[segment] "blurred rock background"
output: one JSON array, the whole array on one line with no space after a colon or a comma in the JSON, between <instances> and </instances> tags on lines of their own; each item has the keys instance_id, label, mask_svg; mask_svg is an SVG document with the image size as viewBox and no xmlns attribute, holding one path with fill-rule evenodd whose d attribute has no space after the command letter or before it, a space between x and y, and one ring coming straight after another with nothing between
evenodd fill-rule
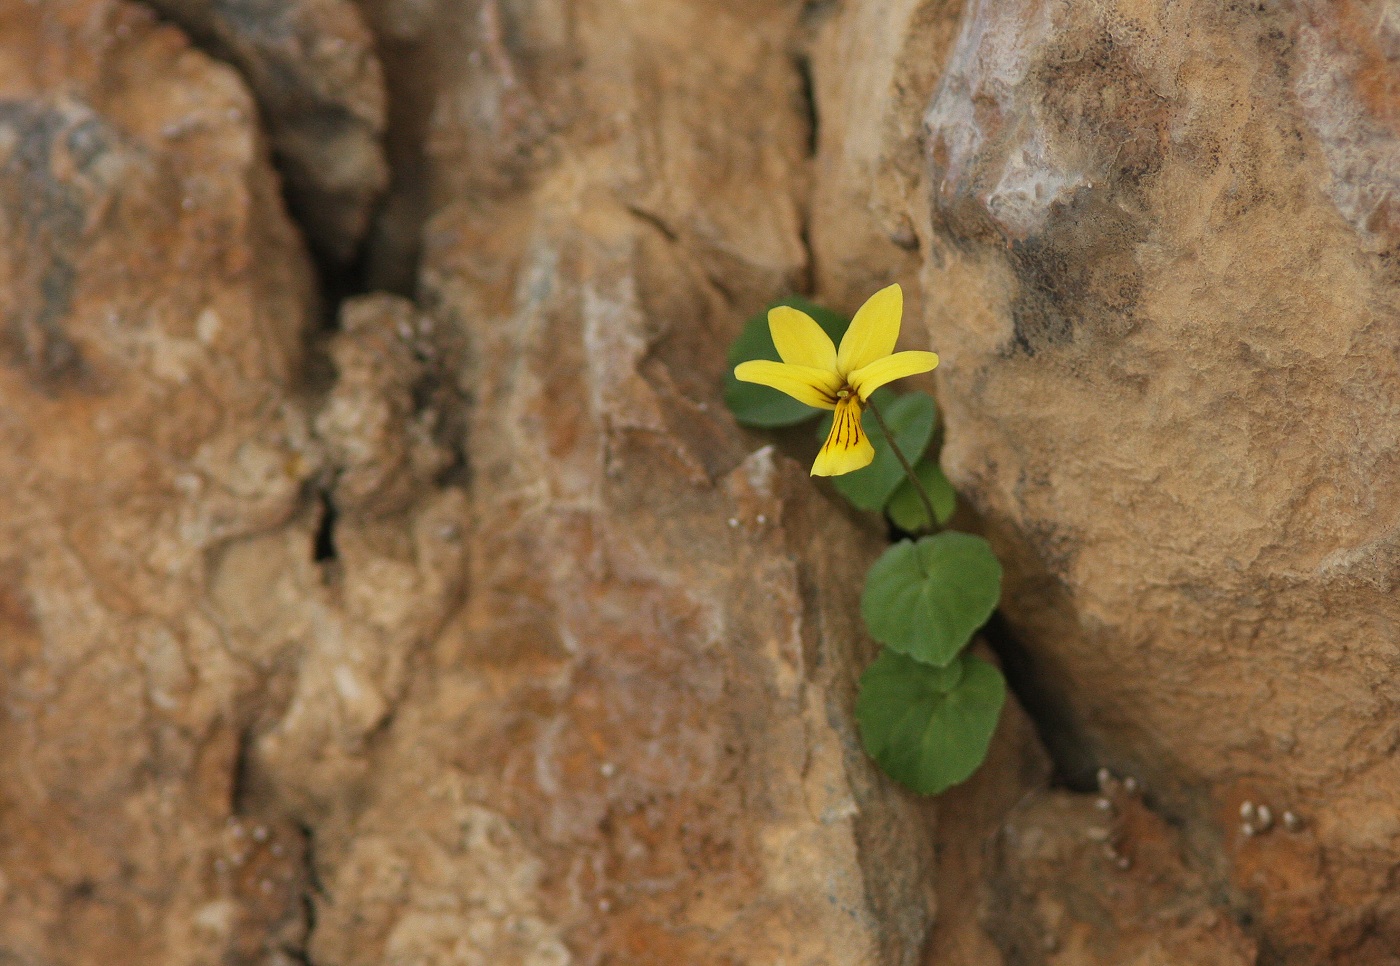
<instances>
[{"instance_id":1,"label":"blurred rock background","mask_svg":"<svg viewBox=\"0 0 1400 966\"><path fill-rule=\"evenodd\" d=\"M1400 5L1382 0L1264 3L1008 0L0 0L0 480L0 960L21 964L1055 964L1400 963L1396 552L1400 397L1396 199L1400 184ZM794 290L847 310L891 280L906 286L908 340L938 349L948 471L1009 567L1001 617L989 635L1017 691L982 773L934 802L916 801L879 775L861 753L850 715L856 677L874 653L857 619L858 585L886 535L812 488L802 466L730 421L717 395L725 348L746 314Z\"/></svg>"}]
</instances>

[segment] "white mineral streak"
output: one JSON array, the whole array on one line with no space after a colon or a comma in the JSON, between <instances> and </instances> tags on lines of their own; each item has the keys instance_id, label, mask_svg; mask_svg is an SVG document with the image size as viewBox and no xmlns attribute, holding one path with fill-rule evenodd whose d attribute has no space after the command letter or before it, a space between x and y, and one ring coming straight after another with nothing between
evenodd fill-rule
<instances>
[{"instance_id":1,"label":"white mineral streak","mask_svg":"<svg viewBox=\"0 0 1400 966\"><path fill-rule=\"evenodd\" d=\"M1324 188L1341 215L1372 245L1387 241L1387 228L1400 220L1400 140L1393 125L1389 125L1363 102L1358 86L1359 76L1368 69L1367 56L1384 59L1392 73L1400 56L1400 3L1390 0L1369 3L1375 10L1373 34L1375 47L1359 48L1339 31L1335 15L1316 2L1304 4L1298 30L1298 66L1294 90L1305 117L1322 148L1331 177Z\"/></svg>"},{"instance_id":2,"label":"white mineral streak","mask_svg":"<svg viewBox=\"0 0 1400 966\"><path fill-rule=\"evenodd\" d=\"M1010 237L1027 238L1043 226L1052 206L1093 181L1046 141L1048 123L1038 99L1021 85L1034 65L1032 54L1040 50L1053 28L1052 4L1044 2L999 3L994 0L978 0L966 16L946 72L924 120L936 166L934 190L946 198L972 186L962 182L990 139L999 139L999 166L987 172L987 180L996 179L979 199Z\"/></svg>"}]
</instances>

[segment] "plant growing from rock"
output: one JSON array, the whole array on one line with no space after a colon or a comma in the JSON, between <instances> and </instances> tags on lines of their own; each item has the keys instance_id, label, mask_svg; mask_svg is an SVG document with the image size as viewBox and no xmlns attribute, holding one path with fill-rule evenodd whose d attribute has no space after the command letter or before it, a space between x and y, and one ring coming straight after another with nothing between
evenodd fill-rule
<instances>
[{"instance_id":1,"label":"plant growing from rock","mask_svg":"<svg viewBox=\"0 0 1400 966\"><path fill-rule=\"evenodd\" d=\"M835 490L861 511L883 512L905 537L889 548L869 570L860 606L866 627L883 650L862 676L855 710L865 749L890 776L922 794L934 795L968 778L984 760L1005 698L1005 682L997 667L966 652L974 633L991 616L1000 595L1001 568L985 539L944 529L956 506L956 496L931 450L938 415L934 398L920 391L897 395L887 384L935 368L939 357L930 351L894 352L902 317L902 290L895 284L872 295L851 320L800 299L786 299L751 319L731 347L729 362L735 367L725 386L725 401L741 425L764 428L794 426L829 411L818 430L822 444L811 473L829 477Z\"/></svg>"}]
</instances>

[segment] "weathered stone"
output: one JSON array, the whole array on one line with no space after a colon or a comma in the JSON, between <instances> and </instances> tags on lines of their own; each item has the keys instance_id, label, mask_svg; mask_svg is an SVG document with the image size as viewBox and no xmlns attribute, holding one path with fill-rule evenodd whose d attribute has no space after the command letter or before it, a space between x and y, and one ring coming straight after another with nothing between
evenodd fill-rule
<instances>
[{"instance_id":1,"label":"weathered stone","mask_svg":"<svg viewBox=\"0 0 1400 966\"><path fill-rule=\"evenodd\" d=\"M308 400L304 343L318 311L306 251L284 212L247 92L233 72L193 49L178 30L116 0L68 0L40 5L6 0L0 7L0 475L8 482L0 502L0 756L0 959L26 963L286 963L306 945L307 829L351 800L368 768L370 744L398 698L414 648L431 638L460 591L466 511L461 491L437 486L455 458L450 417L438 417L450 396L451 345L401 302L376 297L351 303L330 355L340 371L318 413ZM307 490L319 478L343 504L326 539L333 559L316 560L317 505Z\"/></svg>"},{"instance_id":2,"label":"weathered stone","mask_svg":"<svg viewBox=\"0 0 1400 966\"><path fill-rule=\"evenodd\" d=\"M1045 792L1026 799L1017 806L999 834L990 877L991 887L983 918L1009 963L1054 966L1171 966L1188 963L1198 966L1254 966L1258 950L1237 923L1214 907L1207 880L1184 864L1178 835L1134 795L1123 793L1121 788L1096 799L1064 792Z\"/></svg>"},{"instance_id":3,"label":"weathered stone","mask_svg":"<svg viewBox=\"0 0 1400 966\"><path fill-rule=\"evenodd\" d=\"M240 0L148 0L154 6L239 69L256 96L287 183L290 201L315 246L338 262L349 262L366 233L375 204L389 181L382 140L387 122L384 81L371 34L352 0Z\"/></svg>"},{"instance_id":4,"label":"weathered stone","mask_svg":"<svg viewBox=\"0 0 1400 966\"><path fill-rule=\"evenodd\" d=\"M0 956L31 962L568 963L1252 963L1385 963L1400 939L1390 880L1397 856L1391 713L1394 499L1377 483L1395 460L1395 16L1387 4L1265 6L852 0L837 4L587 0L365 0L392 71L396 182L370 248L370 276L408 291L424 214L421 307L383 295L352 300L320 335L305 252L283 213L243 85L170 28L114 0L0 1L0 503L0 730ZM899 792L863 756L849 715L856 677L873 654L856 612L861 578L885 534L839 509L767 438L741 434L720 407L716 389L736 322L773 295L804 288L845 309L891 279L910 292L906 342L939 350L948 465L1009 564L1004 610L1043 692L1058 693L1072 729L1056 737L1062 771L1099 758L1147 777L1153 796L1094 798L1046 791L1048 763L1013 703L983 772L930 807ZM289 171L316 242L340 259L355 247L381 179L382 92L369 39L348 3L215 4L162 3L249 77Z\"/></svg>"},{"instance_id":5,"label":"weathered stone","mask_svg":"<svg viewBox=\"0 0 1400 966\"><path fill-rule=\"evenodd\" d=\"M335 469L330 501L340 515L380 517L407 509L414 498L440 478L457 460L456 446L461 437L462 400L455 390L455 354L445 351L449 340L440 338L432 319L420 313L410 301L385 295L371 295L346 302L341 314L341 332L330 341L329 353L338 377L315 420L315 428Z\"/></svg>"},{"instance_id":6,"label":"weathered stone","mask_svg":"<svg viewBox=\"0 0 1400 966\"><path fill-rule=\"evenodd\" d=\"M923 114L958 26L959 6L936 0L862 0L822 6L812 27L810 65L813 113L817 119L809 233L816 289L824 302L854 311L870 293L895 280L904 283L907 319L920 319L922 302L920 232L927 233L923 158L920 135ZM911 347L927 348L927 335L912 323L905 328L905 339Z\"/></svg>"},{"instance_id":7,"label":"weathered stone","mask_svg":"<svg viewBox=\"0 0 1400 966\"><path fill-rule=\"evenodd\" d=\"M738 435L717 397L725 347L744 311L794 284L805 268L797 193L806 133L793 103L801 80L782 48L796 25L784 4L731 13L707 4L674 1L635 19L611 3L578 11L567 35L548 28L562 7L481 8L479 17L434 29L445 49L464 50L447 81L429 145L440 206L427 231L425 298L438 321L470 332L472 514L470 598L388 730L377 769L404 779L379 781L359 814L318 828L317 867L324 886L310 955L324 963L570 962L612 958L639 963L802 962L914 964L931 916L926 834L918 810L863 757L850 716L856 676L873 654L858 629L859 580L882 540L846 521L795 463ZM537 107L566 91L575 123L560 127Z\"/></svg>"},{"instance_id":8,"label":"weathered stone","mask_svg":"<svg viewBox=\"0 0 1400 966\"><path fill-rule=\"evenodd\" d=\"M989 886L1006 873L995 860L997 840L1009 820L1027 798L1045 792L1051 777L1051 764L1034 732L1033 726L1013 697L1007 703L984 765L964 784L948 790L931 803L936 861L932 877L937 896L937 917L926 945L925 966L997 966L1021 962L1013 957L1006 958L992 937L1012 924L1000 921L1007 911L987 912Z\"/></svg>"},{"instance_id":9,"label":"weathered stone","mask_svg":"<svg viewBox=\"0 0 1400 966\"><path fill-rule=\"evenodd\" d=\"M315 467L304 416L281 392L301 366L301 339L315 302L301 245L285 216L255 127L256 109L232 71L209 60L143 9L106 0L67 0L39 5L11 0L0 4L0 477L7 481L0 502L0 749L0 958L22 963L253 962L304 937L304 836L292 823L244 810L237 785L240 734L255 714L262 673L229 650L224 630L204 598L208 555L225 543L282 525L299 510L303 482Z\"/></svg>"},{"instance_id":10,"label":"weathered stone","mask_svg":"<svg viewBox=\"0 0 1400 966\"><path fill-rule=\"evenodd\" d=\"M1003 607L1046 680L1059 689L1095 757L1147 774L1161 804L1255 919L1264 944L1278 962L1376 963L1400 945L1400 913L1390 879L1400 857L1392 677L1396 672L1395 534L1400 498L1387 484L1400 457L1395 200L1397 38L1393 5L1380 3L1275 5L1090 3L1069 4L972 2L927 116L934 231L927 263L928 313L949 430L944 466L981 513L1009 569ZM1235 811L1246 797L1305 816L1304 830L1244 837Z\"/></svg>"}]
</instances>

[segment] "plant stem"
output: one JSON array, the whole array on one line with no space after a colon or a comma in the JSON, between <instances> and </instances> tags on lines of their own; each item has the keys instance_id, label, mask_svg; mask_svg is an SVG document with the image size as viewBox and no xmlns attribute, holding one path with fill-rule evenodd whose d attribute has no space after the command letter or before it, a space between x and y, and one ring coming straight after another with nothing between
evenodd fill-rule
<instances>
[{"instance_id":1,"label":"plant stem","mask_svg":"<svg viewBox=\"0 0 1400 966\"><path fill-rule=\"evenodd\" d=\"M930 498L916 475L912 466L898 446L892 433L885 422L882 415L872 399L867 399L865 404L871 411L889 446L901 465L910 483L918 494L927 515L930 533L938 528L938 522Z\"/></svg>"}]
</instances>

